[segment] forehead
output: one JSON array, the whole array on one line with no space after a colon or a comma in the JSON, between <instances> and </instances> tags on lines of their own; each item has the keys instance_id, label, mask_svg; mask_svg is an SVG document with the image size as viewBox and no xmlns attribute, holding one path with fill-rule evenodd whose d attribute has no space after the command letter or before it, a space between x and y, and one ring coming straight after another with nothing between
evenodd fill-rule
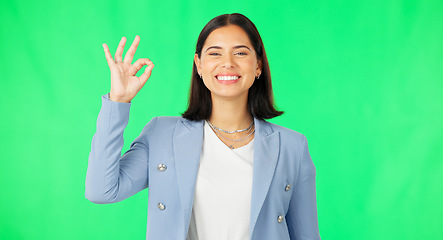
<instances>
[{"instance_id":1,"label":"forehead","mask_svg":"<svg viewBox=\"0 0 443 240\"><path fill-rule=\"evenodd\" d=\"M212 46L216 46L227 47L227 48L238 45L244 45L252 47L248 36L246 32L240 27L236 25L229 25L217 29L210 33L206 40L203 49Z\"/></svg>"}]
</instances>

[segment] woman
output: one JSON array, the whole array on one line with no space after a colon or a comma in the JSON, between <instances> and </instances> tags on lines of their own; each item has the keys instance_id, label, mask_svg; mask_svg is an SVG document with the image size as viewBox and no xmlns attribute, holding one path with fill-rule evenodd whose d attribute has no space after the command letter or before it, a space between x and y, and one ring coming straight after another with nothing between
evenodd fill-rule
<instances>
[{"instance_id":1,"label":"woman","mask_svg":"<svg viewBox=\"0 0 443 240\"><path fill-rule=\"evenodd\" d=\"M120 201L149 186L147 239L320 239L318 230L315 188L315 168L309 154L306 138L300 133L263 121L283 114L274 108L271 80L267 59L260 35L252 22L242 14L225 14L212 19L201 32L197 41L188 110L180 117L158 117L151 120L131 145L129 150L122 156L123 132L128 122L130 103L149 78L154 66L149 59L139 59L132 65L133 56L140 40L137 36L123 59L122 55L126 38L121 40L113 60L107 45L103 45L107 61L111 71L111 92L102 97L102 105L97 122L97 131L93 138L86 180L86 196L90 201L98 203L110 203ZM140 77L134 76L145 64L147 68Z\"/></svg>"}]
</instances>

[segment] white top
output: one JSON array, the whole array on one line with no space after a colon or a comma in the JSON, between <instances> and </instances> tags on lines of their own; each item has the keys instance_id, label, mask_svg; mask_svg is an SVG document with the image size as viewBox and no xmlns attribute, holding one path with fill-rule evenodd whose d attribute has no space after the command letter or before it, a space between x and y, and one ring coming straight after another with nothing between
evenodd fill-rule
<instances>
[{"instance_id":1,"label":"white top","mask_svg":"<svg viewBox=\"0 0 443 240\"><path fill-rule=\"evenodd\" d=\"M204 132L204 137L199 169L197 179L193 207L187 240L204 240L208 239L215 240L245 240L249 239L249 231L251 200L253 172L253 140L245 146L231 150L221 141L205 121Z\"/></svg>"}]
</instances>

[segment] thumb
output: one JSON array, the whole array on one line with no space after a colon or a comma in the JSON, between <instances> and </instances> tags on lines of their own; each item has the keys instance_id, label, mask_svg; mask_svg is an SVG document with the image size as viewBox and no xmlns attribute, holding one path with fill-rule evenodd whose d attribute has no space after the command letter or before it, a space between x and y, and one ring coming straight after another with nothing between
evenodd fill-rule
<instances>
[{"instance_id":1,"label":"thumb","mask_svg":"<svg viewBox=\"0 0 443 240\"><path fill-rule=\"evenodd\" d=\"M154 67L154 64L150 61L148 62L150 62L146 68L144 72L139 78L141 82L142 85L144 85L151 75L152 71Z\"/></svg>"}]
</instances>

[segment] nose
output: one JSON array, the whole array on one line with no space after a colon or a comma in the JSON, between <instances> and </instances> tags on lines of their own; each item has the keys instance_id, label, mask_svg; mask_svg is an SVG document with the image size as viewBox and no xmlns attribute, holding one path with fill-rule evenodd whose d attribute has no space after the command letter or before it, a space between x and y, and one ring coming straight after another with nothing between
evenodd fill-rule
<instances>
[{"instance_id":1,"label":"nose","mask_svg":"<svg viewBox=\"0 0 443 240\"><path fill-rule=\"evenodd\" d=\"M227 68L231 68L235 65L233 61L232 56L229 54L228 54L224 56L222 60L222 67Z\"/></svg>"}]
</instances>

